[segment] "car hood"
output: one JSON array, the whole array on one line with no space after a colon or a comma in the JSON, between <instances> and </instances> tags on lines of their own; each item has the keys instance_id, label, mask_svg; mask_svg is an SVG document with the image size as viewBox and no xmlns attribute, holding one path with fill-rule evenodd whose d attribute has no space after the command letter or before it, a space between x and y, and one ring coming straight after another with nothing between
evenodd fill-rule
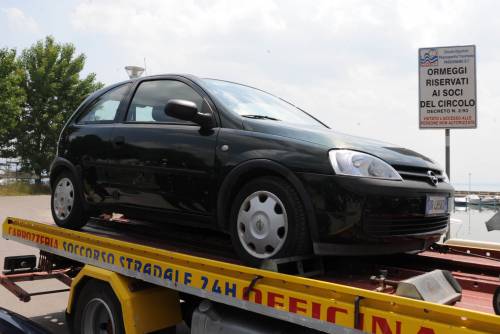
<instances>
[{"instance_id":1,"label":"car hood","mask_svg":"<svg viewBox=\"0 0 500 334\"><path fill-rule=\"evenodd\" d=\"M430 159L425 156L414 151L391 144L375 140L345 134L331 130L331 129L313 126L297 126L287 123L279 121L246 119L243 121L246 129L257 132L266 133L313 143L324 146L328 149L349 149L364 152L378 157L394 166L401 166L418 167L437 170L443 170L440 166Z\"/></svg>"}]
</instances>

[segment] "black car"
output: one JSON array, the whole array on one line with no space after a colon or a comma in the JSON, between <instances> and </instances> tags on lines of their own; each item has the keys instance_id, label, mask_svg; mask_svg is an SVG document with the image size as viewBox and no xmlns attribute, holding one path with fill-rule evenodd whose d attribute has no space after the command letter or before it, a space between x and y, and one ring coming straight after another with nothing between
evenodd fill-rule
<instances>
[{"instance_id":1,"label":"black car","mask_svg":"<svg viewBox=\"0 0 500 334\"><path fill-rule=\"evenodd\" d=\"M410 150L386 143L350 136L333 131L318 119L280 98L258 89L236 83L212 79L202 79L188 75L160 75L126 81L101 89L87 98L78 108L65 126L60 137L57 156L51 168L52 212L55 222L60 226L75 229L82 227L90 216L113 212L122 213L131 218L212 228L229 233L238 256L250 263L258 263L264 259L302 254L313 251L317 254L377 254L421 250L437 240L449 226L449 204L454 192L443 170L429 158Z\"/></svg>"},{"instance_id":2,"label":"black car","mask_svg":"<svg viewBox=\"0 0 500 334\"><path fill-rule=\"evenodd\" d=\"M18 314L8 310L0 307L0 334L50 334L50 332L45 329L41 326L34 322Z\"/></svg>"}]
</instances>

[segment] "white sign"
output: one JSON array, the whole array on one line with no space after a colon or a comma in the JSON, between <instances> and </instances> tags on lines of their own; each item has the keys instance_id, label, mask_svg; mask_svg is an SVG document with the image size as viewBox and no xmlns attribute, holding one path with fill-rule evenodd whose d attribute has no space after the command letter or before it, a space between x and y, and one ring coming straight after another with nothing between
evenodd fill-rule
<instances>
[{"instance_id":1,"label":"white sign","mask_svg":"<svg viewBox=\"0 0 500 334\"><path fill-rule=\"evenodd\" d=\"M461 46L426 48L420 48L418 52L419 68L419 128L477 128L476 68L475 45L469 46Z\"/></svg>"}]
</instances>

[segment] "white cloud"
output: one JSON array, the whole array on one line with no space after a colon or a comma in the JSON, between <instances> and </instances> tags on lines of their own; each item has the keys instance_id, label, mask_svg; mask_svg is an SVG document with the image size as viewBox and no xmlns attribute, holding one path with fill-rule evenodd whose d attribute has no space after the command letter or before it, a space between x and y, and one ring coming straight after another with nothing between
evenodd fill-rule
<instances>
[{"instance_id":1,"label":"white cloud","mask_svg":"<svg viewBox=\"0 0 500 334\"><path fill-rule=\"evenodd\" d=\"M2 8L1 10L6 17L8 26L11 31L19 32L22 31L30 33L37 33L40 31L39 26L33 17L27 15L19 8L12 7L10 8Z\"/></svg>"},{"instance_id":2,"label":"white cloud","mask_svg":"<svg viewBox=\"0 0 500 334\"><path fill-rule=\"evenodd\" d=\"M73 14L73 23L76 28L116 34L126 34L132 37L158 36L166 33L184 37L204 35L208 32L225 33L229 32L236 27L246 26L249 30L260 30L264 32L284 29L284 22L278 18L279 14L279 9L276 4L270 1L260 0L249 2L242 2L235 6L233 1L216 1L210 2L200 1L174 1L170 0L160 1L149 0L141 1L124 0L100 2L86 1L77 6Z\"/></svg>"},{"instance_id":3,"label":"white cloud","mask_svg":"<svg viewBox=\"0 0 500 334\"><path fill-rule=\"evenodd\" d=\"M500 183L500 178L494 170L500 170L500 157L488 155L488 164L470 163L470 161L481 161L491 143L498 143L498 118L495 111L500 101L495 89L500 65L497 59L500 49L497 39L500 23L496 16L500 8L500 3L493 1L456 1L434 0L404 1L351 1L329 0L307 1L261 0L246 1L224 0L217 1L170 0L81 1L71 13L72 26L79 33L91 35L109 42L108 49L119 50L121 65L142 64L143 56L147 58L149 74L177 72L228 79L254 85L282 96L303 107L340 131L375 138L409 147L438 160L444 166L444 131L417 129L417 48L425 46L476 44L478 52L478 87L479 129L452 131L452 178L466 181L469 170L487 181ZM111 82L124 79L124 72L111 71L105 75ZM100 50L95 55L115 67L118 60L106 58L106 50Z\"/></svg>"}]
</instances>

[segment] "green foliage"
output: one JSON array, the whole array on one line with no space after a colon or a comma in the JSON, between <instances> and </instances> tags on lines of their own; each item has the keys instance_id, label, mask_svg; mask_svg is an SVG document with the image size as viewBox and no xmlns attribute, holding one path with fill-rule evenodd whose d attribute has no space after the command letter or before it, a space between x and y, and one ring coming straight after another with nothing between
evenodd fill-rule
<instances>
[{"instance_id":1,"label":"green foliage","mask_svg":"<svg viewBox=\"0 0 500 334\"><path fill-rule=\"evenodd\" d=\"M24 73L19 62L16 58L16 50L3 48L5 49L0 49L0 156L7 157L14 155L13 146L9 143L15 136L14 131L21 114L22 108L25 102L25 92L22 87L24 79Z\"/></svg>"},{"instance_id":2,"label":"green foliage","mask_svg":"<svg viewBox=\"0 0 500 334\"><path fill-rule=\"evenodd\" d=\"M95 74L91 73L80 79L80 73L83 69L86 57L82 54L75 55L75 47L71 44L59 44L55 42L53 37L49 36L44 40L39 41L21 53L19 61L24 71L22 87L26 95L24 106L21 111L15 134L16 140L14 146L16 156L20 157L24 169L33 171L40 179L40 175L48 170L56 152L56 146L59 134L67 119L87 95L102 87L102 84L95 81Z\"/></svg>"}]
</instances>

